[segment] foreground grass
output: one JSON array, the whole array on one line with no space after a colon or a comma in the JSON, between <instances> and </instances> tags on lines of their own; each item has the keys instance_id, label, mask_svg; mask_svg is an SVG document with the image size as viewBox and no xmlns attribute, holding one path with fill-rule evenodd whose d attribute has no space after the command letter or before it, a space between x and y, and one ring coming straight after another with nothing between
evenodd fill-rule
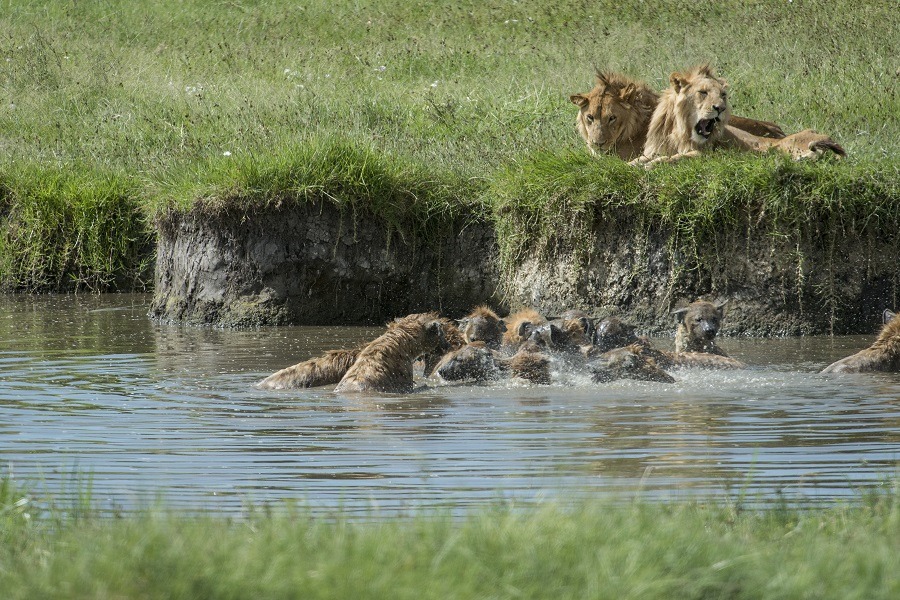
<instances>
[{"instance_id":1,"label":"foreground grass","mask_svg":"<svg viewBox=\"0 0 900 600\"><path fill-rule=\"evenodd\" d=\"M206 598L631 598L890 599L900 595L900 492L897 488L857 505L800 511L785 507L761 512L746 512L736 506L589 503L567 509L552 505L524 508L499 507L472 512L459 519L434 514L355 522L344 517L316 518L299 509L256 513L239 520L213 516L187 516L162 511L121 518L103 518L82 507L67 517L28 518L29 505L7 481L0 489L0 585L4 598Z\"/></svg>"},{"instance_id":2,"label":"foreground grass","mask_svg":"<svg viewBox=\"0 0 900 600\"><path fill-rule=\"evenodd\" d=\"M900 15L886 2L743 2L738 0L554 2L544 0L468 2L434 5L411 1L282 3L263 0L237 3L164 0L140 3L46 1L7 5L0 26L0 215L4 229L53 231L45 245L33 245L21 236L0 234L0 288L53 289L70 285L109 289L138 281L151 251L136 261L126 257L136 246L110 238L100 253L116 257L116 267L97 263L94 252L71 252L77 238L105 239L106 213L93 211L95 190L114 180L131 220L113 228L126 240L149 235L148 220L170 208L215 205L215 199L257 205L285 195L265 197L288 171L302 200L323 180L322 196L342 202L349 187L357 203L362 189L380 210L382 186L370 184L357 160L377 155L400 176L401 207L413 221L442 209L453 210L494 186L496 176L540 154L564 156L585 151L572 126L575 111L567 96L591 88L594 66L624 71L662 89L671 71L708 59L731 83L735 113L777 121L790 131L810 126L831 133L848 149L858 179L880 179L888 166L896 169L900 96L894 56L885 50L900 32ZM331 155L330 176L297 174L296 160L304 155ZM64 172L77 185L51 203L41 177L22 177L21 173L47 173L52 181ZM256 183L234 194L232 174L256 172ZM97 218L77 220L66 216L84 207ZM319 152L330 144L350 152Z\"/></svg>"}]
</instances>

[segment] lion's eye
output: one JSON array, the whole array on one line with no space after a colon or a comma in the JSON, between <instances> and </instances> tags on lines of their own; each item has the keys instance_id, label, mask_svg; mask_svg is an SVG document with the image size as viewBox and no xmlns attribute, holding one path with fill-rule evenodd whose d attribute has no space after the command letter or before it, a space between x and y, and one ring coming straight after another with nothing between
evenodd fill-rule
<instances>
[{"instance_id":1,"label":"lion's eye","mask_svg":"<svg viewBox=\"0 0 900 600\"><path fill-rule=\"evenodd\" d=\"M610 123L613 123L616 119L617 117L614 115L610 115L608 119L609 124Z\"/></svg>"},{"instance_id":2,"label":"lion's eye","mask_svg":"<svg viewBox=\"0 0 900 600\"><path fill-rule=\"evenodd\" d=\"M593 123L594 119L593 115L588 114L587 116L586 114L586 121L589 123Z\"/></svg>"},{"instance_id":3,"label":"lion's eye","mask_svg":"<svg viewBox=\"0 0 900 600\"><path fill-rule=\"evenodd\" d=\"M726 93L722 93L722 98L723 100L727 100L727 95Z\"/></svg>"},{"instance_id":4,"label":"lion's eye","mask_svg":"<svg viewBox=\"0 0 900 600\"><path fill-rule=\"evenodd\" d=\"M704 90L700 90L702 91L699 91L699 95L703 97L706 97L708 94L708 92Z\"/></svg>"}]
</instances>

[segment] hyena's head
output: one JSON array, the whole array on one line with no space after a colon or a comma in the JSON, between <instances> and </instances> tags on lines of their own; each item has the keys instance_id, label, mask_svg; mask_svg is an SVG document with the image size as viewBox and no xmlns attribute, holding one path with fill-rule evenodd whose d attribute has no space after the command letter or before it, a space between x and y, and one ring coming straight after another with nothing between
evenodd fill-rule
<instances>
[{"instance_id":1,"label":"hyena's head","mask_svg":"<svg viewBox=\"0 0 900 600\"><path fill-rule=\"evenodd\" d=\"M437 367L436 371L441 378L446 381L455 381L467 379L484 380L494 377L498 369L491 351L484 342L473 342L456 351L451 355L446 356Z\"/></svg>"},{"instance_id":2,"label":"hyena's head","mask_svg":"<svg viewBox=\"0 0 900 600\"><path fill-rule=\"evenodd\" d=\"M696 301L686 307L672 311L683 328L689 340L706 341L712 341L716 336L720 328L723 317L723 308L726 302L714 303L706 301Z\"/></svg>"},{"instance_id":3,"label":"hyena's head","mask_svg":"<svg viewBox=\"0 0 900 600\"><path fill-rule=\"evenodd\" d=\"M459 328L468 343L477 342L483 342L490 348L496 349L500 346L503 334L506 330L505 322L492 310L484 306L480 306L467 316L459 321Z\"/></svg>"},{"instance_id":4,"label":"hyena's head","mask_svg":"<svg viewBox=\"0 0 900 600\"><path fill-rule=\"evenodd\" d=\"M626 346L634 342L638 339L635 333L635 326L625 323L616 317L608 317L599 323L596 329L594 339L594 344L600 352L605 352L617 348Z\"/></svg>"}]
</instances>

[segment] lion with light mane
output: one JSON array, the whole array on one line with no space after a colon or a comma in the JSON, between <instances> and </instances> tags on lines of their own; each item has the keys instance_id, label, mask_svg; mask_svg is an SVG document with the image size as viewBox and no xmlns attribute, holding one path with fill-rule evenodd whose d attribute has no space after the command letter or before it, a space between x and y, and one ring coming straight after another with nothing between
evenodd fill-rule
<instances>
[{"instance_id":1,"label":"lion with light mane","mask_svg":"<svg viewBox=\"0 0 900 600\"><path fill-rule=\"evenodd\" d=\"M641 155L653 113L661 96L646 84L617 73L596 71L596 86L588 93L570 95L570 101L580 108L576 116L576 128L592 154L603 152L617 155L623 160L629 161ZM778 139L786 136L777 124L732 115L730 124L753 135Z\"/></svg>"},{"instance_id":2,"label":"lion with light mane","mask_svg":"<svg viewBox=\"0 0 900 600\"><path fill-rule=\"evenodd\" d=\"M670 84L661 97L652 115L641 156L629 164L650 167L660 162L671 162L684 158L698 156L701 152L721 147L747 151L763 152L775 147L796 159L817 157L826 151L834 152L839 158L845 155L844 149L828 137L808 129L779 140L763 138L728 125L731 115L728 100L728 84L714 74L709 66L704 64L696 67L685 73L673 73L670 77Z\"/></svg>"}]
</instances>

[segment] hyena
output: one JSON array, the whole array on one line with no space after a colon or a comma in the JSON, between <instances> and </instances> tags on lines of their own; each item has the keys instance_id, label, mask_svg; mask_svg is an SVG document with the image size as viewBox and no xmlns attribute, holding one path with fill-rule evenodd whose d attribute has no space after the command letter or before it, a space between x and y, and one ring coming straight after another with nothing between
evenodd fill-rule
<instances>
[{"instance_id":1,"label":"hyena","mask_svg":"<svg viewBox=\"0 0 900 600\"><path fill-rule=\"evenodd\" d=\"M443 340L443 324L436 313L419 313L400 318L389 324L386 332L363 348L356 360L335 388L336 392L364 392L369 391L395 393L405 393L413 390L413 363L420 356L441 344Z\"/></svg>"},{"instance_id":2,"label":"hyena","mask_svg":"<svg viewBox=\"0 0 900 600\"><path fill-rule=\"evenodd\" d=\"M478 306L468 315L457 323L466 343L483 342L489 349L498 350L502 342L502 336L507 331L505 322L492 310L486 306Z\"/></svg>"},{"instance_id":3,"label":"hyena","mask_svg":"<svg viewBox=\"0 0 900 600\"><path fill-rule=\"evenodd\" d=\"M349 350L336 350L328 351L325 355L308 360L275 372L255 385L261 389L279 389L306 388L338 383L359 355L361 348Z\"/></svg>"},{"instance_id":4,"label":"hyena","mask_svg":"<svg viewBox=\"0 0 900 600\"><path fill-rule=\"evenodd\" d=\"M706 301L696 301L685 307L672 311L678 322L675 340L675 353L696 352L727 356L729 355L715 344L715 338L720 328L723 315L724 302L714 304Z\"/></svg>"},{"instance_id":5,"label":"hyena","mask_svg":"<svg viewBox=\"0 0 900 600\"><path fill-rule=\"evenodd\" d=\"M822 373L839 373L884 372L900 372L900 321L892 311L886 309L883 313L882 318L884 324L880 333L871 346L856 353L835 362L823 369Z\"/></svg>"},{"instance_id":6,"label":"hyena","mask_svg":"<svg viewBox=\"0 0 900 600\"><path fill-rule=\"evenodd\" d=\"M603 383L621 379L628 379L669 383L674 383L675 379L656 364L654 359L643 352L643 348L637 343L623 347L615 348L602 354L593 362L588 365L592 375L592 380L597 383Z\"/></svg>"}]
</instances>

